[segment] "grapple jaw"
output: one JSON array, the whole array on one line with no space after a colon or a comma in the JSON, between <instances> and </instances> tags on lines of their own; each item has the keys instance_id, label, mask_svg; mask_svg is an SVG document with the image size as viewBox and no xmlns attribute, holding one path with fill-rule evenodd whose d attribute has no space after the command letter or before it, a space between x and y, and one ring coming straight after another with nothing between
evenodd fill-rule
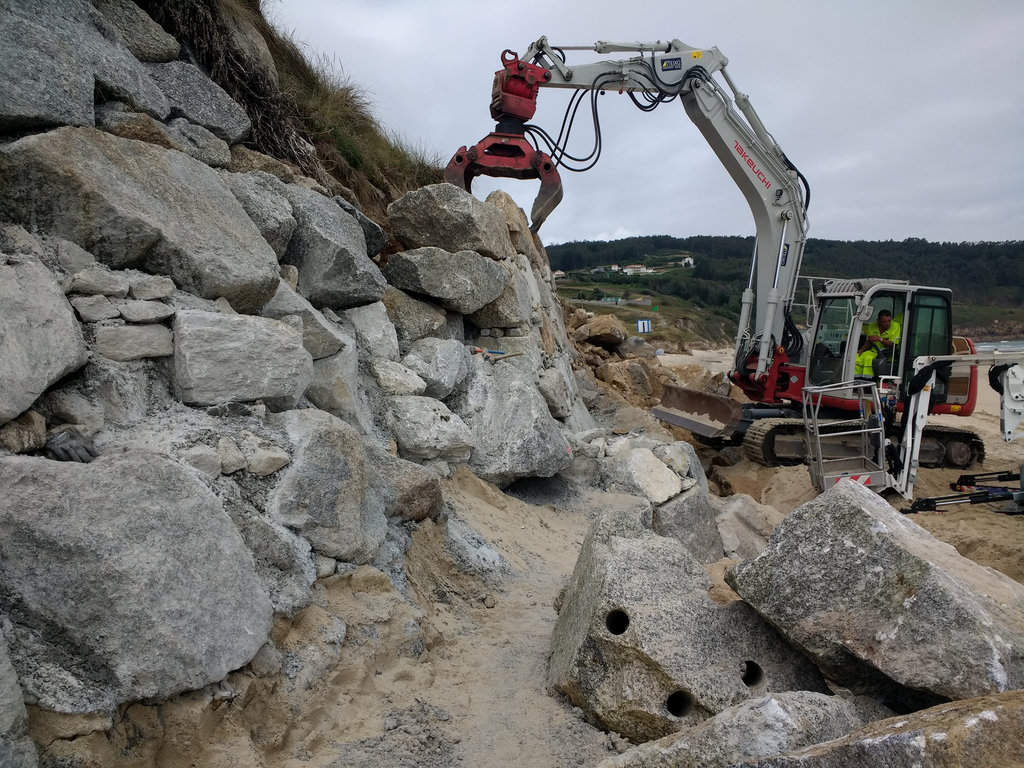
<instances>
[{"instance_id":1,"label":"grapple jaw","mask_svg":"<svg viewBox=\"0 0 1024 768\"><path fill-rule=\"evenodd\" d=\"M473 178L482 175L502 178L525 179L540 179L540 189L531 209L531 231L536 233L543 222L561 201L563 193L560 177L550 156L533 148L524 135L494 131L472 147L463 146L453 156L444 173L445 180L470 192Z\"/></svg>"},{"instance_id":2,"label":"grapple jaw","mask_svg":"<svg viewBox=\"0 0 1024 768\"><path fill-rule=\"evenodd\" d=\"M497 121L496 129L473 147L461 147L449 162L444 175L445 180L470 192L473 178L481 174L495 177L521 179L540 179L540 190L531 210L531 231L536 233L543 222L562 199L562 186L555 164L550 156L535 149L525 137L526 121L534 116L539 87L551 79L551 73L543 67L523 61L514 51L506 50L501 55L502 68L495 72L490 108L491 117Z\"/></svg>"}]
</instances>

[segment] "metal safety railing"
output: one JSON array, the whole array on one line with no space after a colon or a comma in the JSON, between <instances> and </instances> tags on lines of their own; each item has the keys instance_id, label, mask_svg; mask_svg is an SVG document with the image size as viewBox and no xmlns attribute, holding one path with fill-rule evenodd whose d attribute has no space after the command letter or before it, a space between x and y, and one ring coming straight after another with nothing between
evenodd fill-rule
<instances>
[{"instance_id":1,"label":"metal safety railing","mask_svg":"<svg viewBox=\"0 0 1024 768\"><path fill-rule=\"evenodd\" d=\"M803 391L803 415L808 447L808 465L812 482L819 491L824 491L843 478L871 487L885 487L887 483L886 475L884 422L877 386L872 380L844 382L814 387L806 387ZM858 409L847 419L822 418L821 410L837 399L858 401Z\"/></svg>"}]
</instances>

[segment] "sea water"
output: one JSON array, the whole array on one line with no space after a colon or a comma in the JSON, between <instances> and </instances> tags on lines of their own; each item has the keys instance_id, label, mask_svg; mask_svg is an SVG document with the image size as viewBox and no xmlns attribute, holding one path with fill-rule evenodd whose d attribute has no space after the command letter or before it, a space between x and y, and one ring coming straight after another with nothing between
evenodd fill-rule
<instances>
[{"instance_id":1,"label":"sea water","mask_svg":"<svg viewBox=\"0 0 1024 768\"><path fill-rule=\"evenodd\" d=\"M976 347L979 352L999 351L1002 352L1024 352L1024 339L1016 339L1014 340L1008 340L976 342Z\"/></svg>"}]
</instances>

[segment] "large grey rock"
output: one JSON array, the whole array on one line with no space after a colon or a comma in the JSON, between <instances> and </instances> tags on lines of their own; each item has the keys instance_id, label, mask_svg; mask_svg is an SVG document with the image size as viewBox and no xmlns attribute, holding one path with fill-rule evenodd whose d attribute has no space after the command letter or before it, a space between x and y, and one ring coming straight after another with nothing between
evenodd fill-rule
<instances>
[{"instance_id":1,"label":"large grey rock","mask_svg":"<svg viewBox=\"0 0 1024 768\"><path fill-rule=\"evenodd\" d=\"M53 231L89 251L101 261L117 268L136 266L148 272L170 276L179 287L208 299L224 297L239 311L254 311L273 295L279 280L277 258L244 210L213 169L187 155L87 128L62 128L43 134L29 136L0 148L0 183L6 191L0 199L0 217Z\"/></svg>"},{"instance_id":2,"label":"large grey rock","mask_svg":"<svg viewBox=\"0 0 1024 768\"><path fill-rule=\"evenodd\" d=\"M626 449L608 457L603 463L603 471L612 484L622 492L640 495L646 498L656 505L663 503L680 493L682 489L682 479L664 463L658 459L649 447L627 447Z\"/></svg>"},{"instance_id":3,"label":"large grey rock","mask_svg":"<svg viewBox=\"0 0 1024 768\"><path fill-rule=\"evenodd\" d=\"M702 563L713 563L725 557L732 559L752 559L764 550L773 527L783 518L782 514L772 508L760 504L745 494L735 494L725 499L712 495L704 488L695 485L691 490L665 503L659 508L654 527L659 534L676 538Z\"/></svg>"},{"instance_id":4,"label":"large grey rock","mask_svg":"<svg viewBox=\"0 0 1024 768\"><path fill-rule=\"evenodd\" d=\"M134 109L164 120L170 112L170 104L139 62L123 44L123 37L87 0L16 0L4 3L0 17L0 50L5 51L3 76L0 80L0 131L8 132L62 125L92 126L97 92L132 105Z\"/></svg>"},{"instance_id":5,"label":"large grey rock","mask_svg":"<svg viewBox=\"0 0 1024 768\"><path fill-rule=\"evenodd\" d=\"M957 699L1024 687L1024 586L999 573L965 559L864 487L844 479L833 488L797 509L776 526L765 552L753 560L735 566L727 574L727 582L760 613L819 664L823 671L843 686L881 698L899 711L947 699Z\"/></svg>"},{"instance_id":6,"label":"large grey rock","mask_svg":"<svg viewBox=\"0 0 1024 768\"><path fill-rule=\"evenodd\" d=\"M384 540L387 525L382 501L369 492L371 479L368 475L366 453L358 433L348 424L326 413L310 410L286 412L275 417L275 422L285 427L296 446L291 463L283 473L268 499L267 508L271 518L308 539L315 552L345 561L362 564L369 563Z\"/></svg>"},{"instance_id":7,"label":"large grey rock","mask_svg":"<svg viewBox=\"0 0 1024 768\"><path fill-rule=\"evenodd\" d=\"M299 270L298 291L318 308L328 307L337 310L369 304L383 298L386 282L379 269L368 257L365 237L359 223L332 200L296 184L288 184L285 191L297 222L282 262L296 266Z\"/></svg>"},{"instance_id":8,"label":"large grey rock","mask_svg":"<svg viewBox=\"0 0 1024 768\"><path fill-rule=\"evenodd\" d=\"M475 448L469 464L477 475L502 488L523 477L549 477L568 467L572 461L570 446L558 423L551 415L544 399L534 384L533 374L529 363L516 365L526 357L518 357L492 363L474 358L471 373L464 386L450 398L450 405L462 418L472 431Z\"/></svg>"},{"instance_id":9,"label":"large grey rock","mask_svg":"<svg viewBox=\"0 0 1024 768\"><path fill-rule=\"evenodd\" d=\"M364 434L372 433L372 424L363 406L360 396L360 382L358 362L358 353L354 340L350 339L335 355L314 361L314 372L313 379L306 391L306 397L317 407L342 419Z\"/></svg>"},{"instance_id":10,"label":"large grey rock","mask_svg":"<svg viewBox=\"0 0 1024 768\"><path fill-rule=\"evenodd\" d=\"M357 220L365 236L368 256L372 258L379 254L388 244L388 239L381 226L374 221L370 219L351 203L339 196L334 196L334 201L346 212Z\"/></svg>"},{"instance_id":11,"label":"large grey rock","mask_svg":"<svg viewBox=\"0 0 1024 768\"><path fill-rule=\"evenodd\" d=\"M397 517L404 521L418 521L434 516L440 511L443 501L440 482L436 474L415 463L393 456L383 449L368 443L367 458L371 481L371 491L383 504L384 513L388 518Z\"/></svg>"},{"instance_id":12,"label":"large grey rock","mask_svg":"<svg viewBox=\"0 0 1024 768\"><path fill-rule=\"evenodd\" d=\"M384 269L384 276L390 284L406 292L427 297L443 307L464 314L469 314L492 302L500 296L511 280L510 272L500 264L473 251L463 250L452 253L437 247L424 247L391 255Z\"/></svg>"},{"instance_id":13,"label":"large grey rock","mask_svg":"<svg viewBox=\"0 0 1024 768\"><path fill-rule=\"evenodd\" d=\"M539 237L530 231L530 225L525 213L508 193L502 190L496 190L487 195L486 202L496 207L501 211L505 218L513 248L519 254L525 255L531 264L546 271L548 278L550 275L550 268L547 256L540 241Z\"/></svg>"},{"instance_id":14,"label":"large grey rock","mask_svg":"<svg viewBox=\"0 0 1024 768\"><path fill-rule=\"evenodd\" d=\"M383 297L383 303L395 330L400 354L405 354L414 342L425 337L437 335L446 325L447 319L445 312L437 305L416 299L393 287L388 287Z\"/></svg>"},{"instance_id":15,"label":"large grey rock","mask_svg":"<svg viewBox=\"0 0 1024 768\"><path fill-rule=\"evenodd\" d=\"M441 400L445 398L461 383L468 373L470 354L464 344L454 340L430 338L425 338L413 343L400 363L420 377L426 384L425 395Z\"/></svg>"},{"instance_id":16,"label":"large grey rock","mask_svg":"<svg viewBox=\"0 0 1024 768\"><path fill-rule=\"evenodd\" d=\"M291 237L296 225L284 183L271 174L261 171L254 171L246 173L221 172L223 179L279 258L284 257Z\"/></svg>"},{"instance_id":17,"label":"large grey rock","mask_svg":"<svg viewBox=\"0 0 1024 768\"><path fill-rule=\"evenodd\" d=\"M71 296L69 300L83 322L96 322L121 316L119 311L104 295L92 295L88 296Z\"/></svg>"},{"instance_id":18,"label":"large grey rock","mask_svg":"<svg viewBox=\"0 0 1024 768\"><path fill-rule=\"evenodd\" d=\"M158 323L173 317L175 312L174 308L163 302L157 301L133 300L117 300L116 305L119 313L125 321L133 323Z\"/></svg>"},{"instance_id":19,"label":"large grey rock","mask_svg":"<svg viewBox=\"0 0 1024 768\"><path fill-rule=\"evenodd\" d=\"M299 610L309 604L312 598L311 586L316 578L316 571L309 541L244 504L228 505L228 510L242 538L253 554L255 569L269 595L275 613L291 617Z\"/></svg>"},{"instance_id":20,"label":"large grey rock","mask_svg":"<svg viewBox=\"0 0 1024 768\"><path fill-rule=\"evenodd\" d=\"M141 62L168 62L177 59L181 45L135 3L130 0L96 0L95 6L103 15L120 33L128 50Z\"/></svg>"},{"instance_id":21,"label":"large grey rock","mask_svg":"<svg viewBox=\"0 0 1024 768\"><path fill-rule=\"evenodd\" d=\"M130 282L125 273L119 270L113 270L101 265L95 264L73 274L66 280L65 291L89 295L101 295L113 297L126 297L130 289Z\"/></svg>"},{"instance_id":22,"label":"large grey rock","mask_svg":"<svg viewBox=\"0 0 1024 768\"><path fill-rule=\"evenodd\" d=\"M371 371L381 390L386 395L423 395L427 387L426 382L410 369L399 363L388 360L380 360L371 363Z\"/></svg>"},{"instance_id":23,"label":"large grey rock","mask_svg":"<svg viewBox=\"0 0 1024 768\"><path fill-rule=\"evenodd\" d=\"M111 711L121 703L141 699L160 699L214 682L248 662L267 639L273 611L254 569L252 557L216 496L194 474L161 455L140 451L103 455L88 465L25 457L0 458L0 539L6 543L0 566L0 607L11 623L7 636L12 660L26 692L44 708L70 713Z\"/></svg>"},{"instance_id":24,"label":"large grey rock","mask_svg":"<svg viewBox=\"0 0 1024 768\"><path fill-rule=\"evenodd\" d=\"M598 763L598 768L728 768L756 759L842 737L870 722L890 717L893 713L865 697L845 697L805 691L775 693L745 701L689 729L631 749L619 756Z\"/></svg>"},{"instance_id":25,"label":"large grey rock","mask_svg":"<svg viewBox=\"0 0 1024 768\"><path fill-rule=\"evenodd\" d=\"M173 280L165 276L151 275L136 272L129 275L129 296L136 300L153 300L169 298L174 294L176 287Z\"/></svg>"},{"instance_id":26,"label":"large grey rock","mask_svg":"<svg viewBox=\"0 0 1024 768\"><path fill-rule=\"evenodd\" d=\"M383 302L376 302L347 310L342 314L352 325L356 333L361 359L397 361L400 355L397 331L388 314L388 310Z\"/></svg>"},{"instance_id":27,"label":"large grey rock","mask_svg":"<svg viewBox=\"0 0 1024 768\"><path fill-rule=\"evenodd\" d=\"M746 768L916 768L962 768L966 766L1016 767L1024 764L1024 692L1014 691L950 703L896 718L891 718L867 725L846 736L792 752L743 763Z\"/></svg>"},{"instance_id":28,"label":"large grey rock","mask_svg":"<svg viewBox=\"0 0 1024 768\"><path fill-rule=\"evenodd\" d=\"M469 459L473 446L473 436L470 430L459 416L451 412L443 403L428 397L410 395L389 397L388 425L402 456L417 461L436 459L463 462Z\"/></svg>"},{"instance_id":29,"label":"large grey rock","mask_svg":"<svg viewBox=\"0 0 1024 768\"><path fill-rule=\"evenodd\" d=\"M146 64L146 70L166 96L176 114L208 129L217 136L230 144L238 143L247 137L252 127L245 110L195 65L182 61Z\"/></svg>"},{"instance_id":30,"label":"large grey rock","mask_svg":"<svg viewBox=\"0 0 1024 768\"><path fill-rule=\"evenodd\" d=\"M670 443L663 443L655 445L652 449L656 456L683 478L694 480L697 486L705 491L709 489L707 478L695 449L691 443L683 441L677 441Z\"/></svg>"},{"instance_id":31,"label":"large grey rock","mask_svg":"<svg viewBox=\"0 0 1024 768\"><path fill-rule=\"evenodd\" d=\"M707 595L713 583L707 572L677 541L656 535L643 524L641 515L607 511L598 518L586 538L562 603L553 637L548 681L599 726L638 742L657 738L696 724L740 702L769 693L793 690L828 691L818 671L741 600L718 605Z\"/></svg>"},{"instance_id":32,"label":"large grey rock","mask_svg":"<svg viewBox=\"0 0 1024 768\"><path fill-rule=\"evenodd\" d=\"M497 263L509 273L509 279L500 295L492 301L470 313L467 319L479 328L513 328L529 326L531 319L531 290L527 276L530 266L525 256L518 255L512 259L502 261Z\"/></svg>"},{"instance_id":33,"label":"large grey rock","mask_svg":"<svg viewBox=\"0 0 1024 768\"><path fill-rule=\"evenodd\" d=\"M168 125L166 129L168 135L182 150L197 160L215 168L223 168L229 165L231 161L231 155L228 143L209 130L184 118L174 118Z\"/></svg>"},{"instance_id":34,"label":"large grey rock","mask_svg":"<svg viewBox=\"0 0 1024 768\"><path fill-rule=\"evenodd\" d=\"M303 331L303 344L314 360L334 355L348 342L355 348L355 341L346 334L339 325L330 321L304 298L291 289L282 279L275 294L263 307L260 314L265 317L280 319L291 316L301 319Z\"/></svg>"},{"instance_id":35,"label":"large grey rock","mask_svg":"<svg viewBox=\"0 0 1024 768\"><path fill-rule=\"evenodd\" d=\"M407 249L434 246L453 253L462 250L471 250L492 259L504 259L512 256L513 252L504 215L495 206L481 202L465 191L451 184L442 183L427 186L409 193L389 205L387 213L397 238Z\"/></svg>"},{"instance_id":36,"label":"large grey rock","mask_svg":"<svg viewBox=\"0 0 1024 768\"><path fill-rule=\"evenodd\" d=\"M49 270L36 261L16 256L6 257L0 253L0 387L0 425L24 412L49 386L86 363L88 354L81 328L70 305Z\"/></svg>"},{"instance_id":37,"label":"large grey rock","mask_svg":"<svg viewBox=\"0 0 1024 768\"><path fill-rule=\"evenodd\" d=\"M125 361L170 356L175 351L171 331L162 325L112 325L97 327L94 347L96 352L112 360Z\"/></svg>"},{"instance_id":38,"label":"large grey rock","mask_svg":"<svg viewBox=\"0 0 1024 768\"><path fill-rule=\"evenodd\" d=\"M175 386L183 402L200 405L261 399L284 405L295 404L313 379L313 360L303 345L301 333L290 326L272 319L241 315L227 315L196 310L184 310L177 312L174 323L174 360Z\"/></svg>"}]
</instances>

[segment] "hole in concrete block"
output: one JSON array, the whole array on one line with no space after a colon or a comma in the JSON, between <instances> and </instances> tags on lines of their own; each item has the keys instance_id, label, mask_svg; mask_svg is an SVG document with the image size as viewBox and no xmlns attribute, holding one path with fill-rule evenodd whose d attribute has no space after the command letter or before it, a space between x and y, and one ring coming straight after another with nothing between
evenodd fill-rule
<instances>
[{"instance_id":1,"label":"hole in concrete block","mask_svg":"<svg viewBox=\"0 0 1024 768\"><path fill-rule=\"evenodd\" d=\"M614 635L620 635L624 633L629 625L629 617L627 613L620 609L614 609L609 611L606 617L606 626L609 632Z\"/></svg>"},{"instance_id":2,"label":"hole in concrete block","mask_svg":"<svg viewBox=\"0 0 1024 768\"><path fill-rule=\"evenodd\" d=\"M665 703L666 708L670 714L676 717L682 717L688 714L693 704L692 698L686 691L676 691L668 696Z\"/></svg>"},{"instance_id":3,"label":"hole in concrete block","mask_svg":"<svg viewBox=\"0 0 1024 768\"><path fill-rule=\"evenodd\" d=\"M751 687L757 685L763 680L764 674L762 668L755 662L749 660L745 662L741 679L746 686Z\"/></svg>"}]
</instances>

